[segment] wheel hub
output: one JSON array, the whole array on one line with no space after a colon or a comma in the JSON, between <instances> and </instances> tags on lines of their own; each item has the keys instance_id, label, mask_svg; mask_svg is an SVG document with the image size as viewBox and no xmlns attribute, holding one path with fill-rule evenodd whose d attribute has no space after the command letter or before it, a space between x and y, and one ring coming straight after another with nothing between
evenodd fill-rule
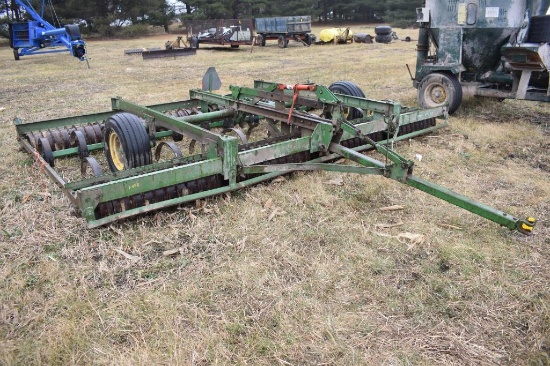
<instances>
[{"instance_id":1,"label":"wheel hub","mask_svg":"<svg viewBox=\"0 0 550 366\"><path fill-rule=\"evenodd\" d=\"M115 165L116 169L120 171L124 170L125 162L124 154L121 142L119 136L115 133L111 133L109 136L109 146L110 150L109 150L112 160L113 164Z\"/></svg>"},{"instance_id":2,"label":"wheel hub","mask_svg":"<svg viewBox=\"0 0 550 366\"><path fill-rule=\"evenodd\" d=\"M430 97L435 103L440 104L444 103L447 99L447 95L444 87L440 85L436 85L431 89L430 93Z\"/></svg>"}]
</instances>

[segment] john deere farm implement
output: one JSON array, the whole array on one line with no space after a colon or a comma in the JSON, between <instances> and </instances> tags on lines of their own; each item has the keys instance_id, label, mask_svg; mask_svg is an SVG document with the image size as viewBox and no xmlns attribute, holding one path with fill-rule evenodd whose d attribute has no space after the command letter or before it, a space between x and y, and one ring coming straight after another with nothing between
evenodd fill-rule
<instances>
[{"instance_id":1,"label":"john deere farm implement","mask_svg":"<svg viewBox=\"0 0 550 366\"><path fill-rule=\"evenodd\" d=\"M293 171L322 170L351 173L380 175L425 192L513 230L530 234L535 224L535 219L519 219L413 175L414 163L390 149L394 142L429 133L447 125L447 106L423 109L409 108L396 102L367 99L355 83L344 81L336 82L329 87L313 84L289 85L264 81L255 81L253 87L230 86L230 95L221 95L208 90L191 89L189 99L165 104L142 106L120 98L112 98L112 110L100 113L26 123L16 117L15 125L20 143L77 208L90 227L97 227L122 219L247 187ZM377 150L382 162L362 153L367 150ZM341 157L354 164L340 164Z\"/></svg>"}]
</instances>

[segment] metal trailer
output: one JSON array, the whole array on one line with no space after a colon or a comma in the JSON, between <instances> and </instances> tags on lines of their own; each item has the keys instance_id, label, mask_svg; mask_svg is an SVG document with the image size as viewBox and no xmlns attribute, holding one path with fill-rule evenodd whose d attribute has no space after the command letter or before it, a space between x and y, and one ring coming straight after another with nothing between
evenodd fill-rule
<instances>
[{"instance_id":1,"label":"metal trailer","mask_svg":"<svg viewBox=\"0 0 550 366\"><path fill-rule=\"evenodd\" d=\"M254 34L253 19L214 19L212 20L189 20L186 22L187 34L187 42L194 48L199 48L199 44L229 45L233 48L237 48L241 45L252 45Z\"/></svg>"},{"instance_id":2,"label":"metal trailer","mask_svg":"<svg viewBox=\"0 0 550 366\"><path fill-rule=\"evenodd\" d=\"M380 175L420 190L486 218L510 229L530 234L535 224L535 218L519 219L413 175L414 163L390 149L394 142L415 137L447 126L446 106L425 109L409 108L396 102L367 99L356 84L346 81L336 82L329 87L313 84L288 85L256 80L253 87L230 86L230 94L222 95L199 89L189 91L191 99L158 105L142 106L120 98L112 98L112 110L101 113L27 123L16 118L14 122L20 144L36 161L36 165L56 183L88 222L88 227L96 227L148 212L243 188L295 171L320 170ZM220 83L215 71L204 76L203 85L212 87ZM375 148L384 162L360 152ZM348 165L334 162L342 157L355 163Z\"/></svg>"},{"instance_id":3,"label":"metal trailer","mask_svg":"<svg viewBox=\"0 0 550 366\"><path fill-rule=\"evenodd\" d=\"M9 26L10 47L13 49L15 60L19 60L21 56L37 54L69 51L72 55L80 60L87 60L85 43L81 38L80 30L78 24L72 24L57 28L44 19L44 13L46 5L46 0L41 1L40 15L34 8L30 0L11 0L8 13L10 19ZM26 15L33 20L25 21L23 20ZM54 47L65 47L65 49L57 49Z\"/></svg>"},{"instance_id":4,"label":"metal trailer","mask_svg":"<svg viewBox=\"0 0 550 366\"><path fill-rule=\"evenodd\" d=\"M463 91L480 97L522 99L526 100L550 102L549 72L550 64L550 15L546 15L550 5L550 0L458 0L448 1L426 0L423 8L417 9L417 22L420 24L416 68L413 84L418 90L418 98L421 105L428 107L449 103L449 113L453 113L461 104Z\"/></svg>"},{"instance_id":5,"label":"metal trailer","mask_svg":"<svg viewBox=\"0 0 550 366\"><path fill-rule=\"evenodd\" d=\"M257 34L256 39L256 43L261 46L265 46L267 40L277 40L279 48L287 48L289 40L295 40L307 46L311 45L315 41L315 37L311 32L311 16L290 16L288 17L280 17L258 18L254 19L255 30Z\"/></svg>"}]
</instances>

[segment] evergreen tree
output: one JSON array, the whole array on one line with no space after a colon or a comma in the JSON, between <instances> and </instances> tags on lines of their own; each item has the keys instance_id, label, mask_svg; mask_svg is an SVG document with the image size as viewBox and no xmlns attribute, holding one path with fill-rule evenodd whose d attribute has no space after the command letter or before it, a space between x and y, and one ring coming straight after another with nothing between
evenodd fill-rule
<instances>
[{"instance_id":1,"label":"evergreen tree","mask_svg":"<svg viewBox=\"0 0 550 366\"><path fill-rule=\"evenodd\" d=\"M184 0L178 0L177 5L185 10L183 18L211 19L248 18L278 16L311 15L313 21L347 21L378 22L383 21L392 25L409 25L414 23L416 18L415 9L422 6L423 0L388 0L384 1L374 0L350 0L343 2L335 0ZM64 24L84 20L91 31L103 31L108 33L115 21L123 22L128 20L135 24L147 24L168 26L169 21L174 15L174 7L167 4L166 0L45 0L48 5L47 16L53 17L52 8L60 21ZM6 23L10 20L1 14L7 14L7 6L14 0L0 0L0 34L6 36L6 26L2 27L1 23ZM36 9L40 9L41 0L31 0Z\"/></svg>"}]
</instances>

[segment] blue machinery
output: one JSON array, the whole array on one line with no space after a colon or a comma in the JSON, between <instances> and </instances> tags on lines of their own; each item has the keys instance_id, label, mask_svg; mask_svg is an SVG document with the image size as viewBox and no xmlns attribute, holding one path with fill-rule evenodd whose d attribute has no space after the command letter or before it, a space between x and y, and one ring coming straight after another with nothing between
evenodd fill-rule
<instances>
[{"instance_id":1,"label":"blue machinery","mask_svg":"<svg viewBox=\"0 0 550 366\"><path fill-rule=\"evenodd\" d=\"M29 0L11 0L10 9L12 20L9 25L10 47L13 48L15 60L19 60L21 56L44 53L63 52L68 50L72 55L82 61L87 60L85 43L81 38L79 26L76 24L66 25L60 28L56 28L44 19L45 3L46 0L42 0L40 14L36 11ZM23 15L29 18L33 20L24 20ZM65 47L63 49L54 47Z\"/></svg>"}]
</instances>

